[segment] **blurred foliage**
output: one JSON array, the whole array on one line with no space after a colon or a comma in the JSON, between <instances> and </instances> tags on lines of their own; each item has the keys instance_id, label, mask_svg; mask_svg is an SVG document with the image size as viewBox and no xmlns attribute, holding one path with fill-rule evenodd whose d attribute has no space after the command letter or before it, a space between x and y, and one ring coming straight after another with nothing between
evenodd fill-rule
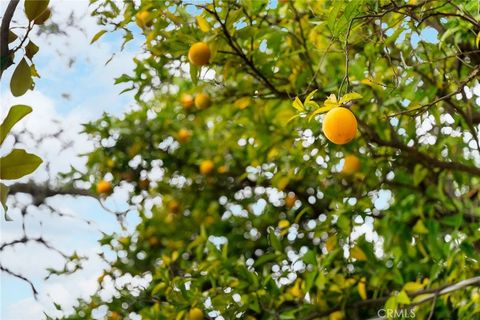
<instances>
[{"instance_id":1,"label":"blurred foliage","mask_svg":"<svg viewBox=\"0 0 480 320\"><path fill-rule=\"evenodd\" d=\"M108 319L125 319L137 313L143 319L306 319L363 319L376 316L379 309L413 311L418 319L426 319L433 309L436 319L472 319L480 316L479 288L466 287L435 297L441 287L479 275L479 164L478 126L480 107L468 88L478 84L480 53L475 42L479 28L478 1L270 1L217 1L206 4L177 1L105 1L92 1L92 10L102 28L92 42L107 32L122 32L126 44L141 29L145 53L135 59L136 68L115 81L134 91L139 105L118 118L106 114L100 119L84 126L99 147L88 155L88 172L71 176L92 183L106 179L116 187L128 188L141 219L133 234L106 234L101 241L111 265L99 279L99 291L88 300L81 300L69 319L90 319L103 312ZM323 112L337 106L350 108L359 122L359 131L355 140L342 146L329 143L322 132ZM200 40L208 44L212 54L208 66L191 66L187 57L189 47ZM203 110L182 106L182 95L208 93L213 105ZM361 169L350 174L340 173L346 155L356 155ZM206 159L214 163L212 171L199 169Z\"/></svg>"}]
</instances>

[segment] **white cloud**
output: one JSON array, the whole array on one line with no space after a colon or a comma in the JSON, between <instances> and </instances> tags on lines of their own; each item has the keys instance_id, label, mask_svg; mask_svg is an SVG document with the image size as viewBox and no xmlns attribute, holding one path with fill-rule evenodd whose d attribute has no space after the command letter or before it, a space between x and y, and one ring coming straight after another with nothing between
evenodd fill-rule
<instances>
[{"instance_id":1,"label":"white cloud","mask_svg":"<svg viewBox=\"0 0 480 320\"><path fill-rule=\"evenodd\" d=\"M107 35L92 46L88 43L99 28L94 20L88 13L88 1L68 1L54 0L52 4L55 21L66 21L73 10L78 24L83 29L67 28L68 35L33 36L41 49L34 59L41 78L36 80L36 89L18 98L11 97L8 85L14 66L4 73L0 87L0 118L4 117L11 105L20 103L32 106L33 110L13 131L19 133L25 128L33 136L22 135L20 146L50 162L52 175L69 169L71 164L80 169L85 168L85 159L77 156L92 149L93 145L86 135L79 134L82 123L95 119L105 111L119 115L133 103L132 92L119 96L122 87L114 85L114 78L133 69L132 57L141 52L140 43L133 43L120 53L121 37ZM2 252L2 262L17 272L33 280L40 292L38 301L34 300L28 286L2 273L2 279L7 279L1 288L2 297L1 318L10 320L43 319L43 311L53 315L59 315L51 301L59 302L68 313L79 297L86 298L96 290L96 280L106 265L95 255L100 249L97 241L101 235L100 231L111 232L120 230L113 215L102 210L96 200L87 198L57 197L49 200L49 204L73 216L73 218L60 218L50 215L44 210L33 209L26 222L27 232L35 237L41 235L56 247L70 255L74 250L89 257L83 269L72 275L52 278L43 282L46 267L63 267L62 257L33 244L24 245ZM17 238L21 231L21 216L12 209L13 222L0 221L2 243ZM63 139L75 141L69 149L60 152L61 147L56 140L45 137L59 128L64 128ZM106 202L108 207L123 208L127 194L120 189L115 197ZM45 163L33 174L21 181L33 178L39 182L47 179ZM8 200L10 205L28 202L28 197L19 195ZM25 21L21 12L22 2L14 19L20 23ZM3 149L11 149L14 140L10 136ZM80 219L94 220L94 226L85 225ZM118 52L108 66L104 65L114 52ZM70 58L76 59L71 68L67 66ZM71 99L62 98L63 93L71 94ZM22 291L13 298L9 293ZM1 2L0 10L5 10L5 2ZM41 143L35 143L38 137Z\"/></svg>"}]
</instances>

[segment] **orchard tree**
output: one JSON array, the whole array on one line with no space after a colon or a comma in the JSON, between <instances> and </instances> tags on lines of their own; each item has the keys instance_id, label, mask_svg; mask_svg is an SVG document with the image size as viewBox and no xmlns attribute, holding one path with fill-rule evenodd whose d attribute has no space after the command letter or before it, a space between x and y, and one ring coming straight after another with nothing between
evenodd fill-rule
<instances>
[{"instance_id":1,"label":"orchard tree","mask_svg":"<svg viewBox=\"0 0 480 320\"><path fill-rule=\"evenodd\" d=\"M117 118L107 115L84 127L99 147L88 156L88 172L71 172L72 181L91 182L92 190L105 198L120 185L131 189L131 204L137 208L141 220L133 234L108 234L100 241L107 253L116 253L110 267L99 277L99 291L87 301L80 301L70 318L149 319L364 319L374 317L432 319L473 319L480 316L480 242L479 219L480 156L479 149L480 97L479 3L473 0L246 1L213 1L205 3L182 1L92 1L92 10L102 28L91 41L96 41L107 32L122 32L126 44L141 29L145 53L135 59L136 68L115 81L136 92L138 107Z\"/></svg>"}]
</instances>

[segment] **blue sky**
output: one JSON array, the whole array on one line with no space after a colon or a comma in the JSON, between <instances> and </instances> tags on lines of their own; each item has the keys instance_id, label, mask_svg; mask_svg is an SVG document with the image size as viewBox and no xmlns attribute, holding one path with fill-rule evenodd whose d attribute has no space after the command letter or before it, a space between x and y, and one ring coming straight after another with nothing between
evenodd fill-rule
<instances>
[{"instance_id":1,"label":"blue sky","mask_svg":"<svg viewBox=\"0 0 480 320\"><path fill-rule=\"evenodd\" d=\"M54 21L65 22L71 11L75 12L78 25L85 29L86 34L74 29L67 29L68 36L53 36L36 38L41 49L35 58L36 67L42 77L36 81L35 91L14 99L10 94L8 85L13 68L4 73L0 87L1 119L10 106L19 102L33 106L34 111L16 130L24 128L36 134L48 133L56 125L53 121L58 119L65 132L65 139L74 141L74 146L68 151L59 154L51 141L44 140L39 144L27 140L24 144L26 148L52 163L52 174L66 170L71 163L81 169L85 160L76 155L92 149L92 145L84 135L78 135L82 123L95 119L105 111L117 116L134 104L132 93L119 94L123 87L114 85L114 78L133 69L132 57L142 52L140 41L134 40L128 44L123 52L118 52L122 42L121 34L107 34L94 44L89 44L91 38L100 29L88 14L88 1L54 1ZM33 280L40 292L38 301L34 300L29 286L25 283L2 273L1 284L1 318L10 320L43 319L43 310L55 314L53 300L67 307L72 305L78 297L86 297L94 291L96 280L104 266L95 256L100 249L97 241L101 235L100 230L106 232L120 232L119 227L113 215L104 211L94 199L66 197L55 197L48 203L56 208L74 215L75 219L53 217L45 212L32 213L27 221L27 232L33 236L42 235L57 247L67 253L72 253L74 249L91 258L83 271L71 276L53 277L45 282L45 267L63 267L60 256L35 245L20 246L2 253L2 263ZM1 243L17 238L21 231L21 221L18 211L11 210L12 222L1 221ZM119 190L107 203L108 208L124 208L126 190ZM45 168L43 165L33 177L37 182L45 179ZM21 2L14 18L20 23L24 22ZM10 204L28 202L24 197L20 196L10 200ZM7 140L0 154L6 153L11 146ZM94 226L88 226L80 220L87 219L94 221ZM113 52L117 53L108 66L104 65ZM72 56L76 62L69 69L67 62ZM130 217L130 226L135 226L135 214ZM1 1L0 10L4 11L6 2ZM70 94L70 99L62 98L63 93Z\"/></svg>"}]
</instances>

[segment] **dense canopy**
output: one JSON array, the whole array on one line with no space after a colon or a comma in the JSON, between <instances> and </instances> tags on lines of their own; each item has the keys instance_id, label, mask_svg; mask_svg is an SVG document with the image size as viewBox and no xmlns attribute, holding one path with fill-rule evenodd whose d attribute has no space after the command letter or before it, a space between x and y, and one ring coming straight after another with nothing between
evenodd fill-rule
<instances>
[{"instance_id":1,"label":"dense canopy","mask_svg":"<svg viewBox=\"0 0 480 320\"><path fill-rule=\"evenodd\" d=\"M106 31L121 33L127 43L141 31L145 52L135 60L136 68L116 81L136 93L137 107L118 118L107 115L84 127L99 147L89 155L88 173L75 172L70 177L91 183L105 197L118 186L130 186L132 203L142 219L133 234L108 234L101 240L111 265L99 279L100 291L87 301L81 301L70 319L108 318L119 319L203 319L363 319L380 316L428 319L472 319L480 315L479 264L480 237L479 220L480 155L479 150L480 97L479 86L480 65L478 1L364 0L340 1L213 1L205 4L194 1L92 1L92 10L102 28L93 41L97 41ZM325 113L333 110L332 117L327 124Z\"/></svg>"}]
</instances>

